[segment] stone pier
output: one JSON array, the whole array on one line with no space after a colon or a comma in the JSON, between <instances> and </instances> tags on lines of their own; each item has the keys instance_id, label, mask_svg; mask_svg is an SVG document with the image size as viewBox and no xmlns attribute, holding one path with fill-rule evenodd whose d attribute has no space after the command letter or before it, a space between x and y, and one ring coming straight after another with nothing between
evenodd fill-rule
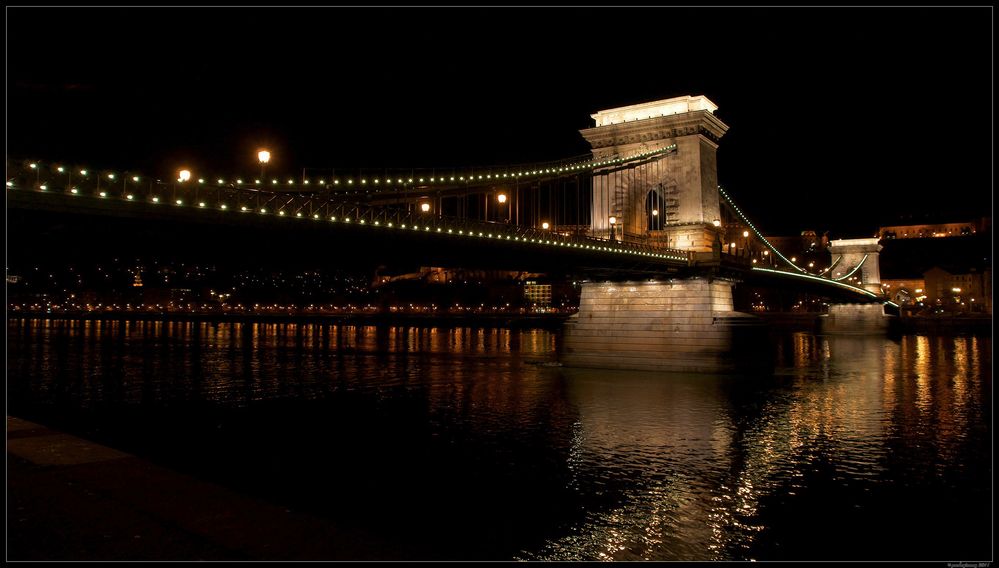
<instances>
[{"instance_id":1,"label":"stone pier","mask_svg":"<svg viewBox=\"0 0 999 568\"><path fill-rule=\"evenodd\" d=\"M708 373L759 372L771 369L770 352L766 347L767 335L761 321L754 316L734 311L731 280L697 278L664 282L635 281L625 282L583 283L579 312L566 323L562 360L565 365L573 367Z\"/></svg>"},{"instance_id":2,"label":"stone pier","mask_svg":"<svg viewBox=\"0 0 999 568\"><path fill-rule=\"evenodd\" d=\"M876 294L882 294L880 276L879 252L883 249L877 238L859 238L834 240L830 242L829 250L832 256L832 265L836 267L831 275L835 280L852 273L859 277L859 281L850 282ZM885 314L883 303L871 303L869 304L830 304L828 314L820 317L820 328L823 333L834 334L881 334L887 331L894 316Z\"/></svg>"},{"instance_id":3,"label":"stone pier","mask_svg":"<svg viewBox=\"0 0 999 568\"><path fill-rule=\"evenodd\" d=\"M880 303L871 303L867 304L830 304L828 314L819 317L821 333L840 334L884 334L889 328L890 322L895 317L885 313L884 305Z\"/></svg>"}]
</instances>

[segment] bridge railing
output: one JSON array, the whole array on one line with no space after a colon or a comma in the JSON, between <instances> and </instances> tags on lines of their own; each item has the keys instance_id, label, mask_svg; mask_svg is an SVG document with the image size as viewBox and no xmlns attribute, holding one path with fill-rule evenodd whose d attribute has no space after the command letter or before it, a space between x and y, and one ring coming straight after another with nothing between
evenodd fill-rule
<instances>
[{"instance_id":1,"label":"bridge railing","mask_svg":"<svg viewBox=\"0 0 999 568\"><path fill-rule=\"evenodd\" d=\"M612 241L584 234L581 226L568 226L545 229L504 223L445 216L418 210L411 205L371 205L340 195L280 192L238 187L234 184L206 185L192 181L171 183L159 180L121 179L117 177L104 177L96 171L59 185L34 178L28 170L7 179L7 191L28 191L52 194L71 194L78 197L199 209L227 211L236 214L251 214L363 224L429 232L477 236L609 252L626 253L674 264L689 264L691 256L687 251L656 246L652 243Z\"/></svg>"}]
</instances>

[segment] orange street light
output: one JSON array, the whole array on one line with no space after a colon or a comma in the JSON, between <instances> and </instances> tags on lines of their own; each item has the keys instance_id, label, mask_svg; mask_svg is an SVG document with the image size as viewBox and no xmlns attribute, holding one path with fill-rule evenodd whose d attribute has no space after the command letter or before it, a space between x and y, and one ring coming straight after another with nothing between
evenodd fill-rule
<instances>
[{"instance_id":1,"label":"orange street light","mask_svg":"<svg viewBox=\"0 0 999 568\"><path fill-rule=\"evenodd\" d=\"M269 151L265 149L260 149L257 154L258 160L261 166L261 172L260 177L263 181L265 177L265 171L266 165L270 160L271 155Z\"/></svg>"}]
</instances>

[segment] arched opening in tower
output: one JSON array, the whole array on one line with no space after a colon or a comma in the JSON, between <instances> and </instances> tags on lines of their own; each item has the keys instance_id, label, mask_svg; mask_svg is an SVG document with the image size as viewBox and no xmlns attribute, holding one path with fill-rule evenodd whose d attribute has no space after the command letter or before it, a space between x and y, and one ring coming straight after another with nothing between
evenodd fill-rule
<instances>
[{"instance_id":1,"label":"arched opening in tower","mask_svg":"<svg viewBox=\"0 0 999 568\"><path fill-rule=\"evenodd\" d=\"M660 191L656 188L648 191L645 202L646 224L648 231L656 231L661 230L666 226L667 218L666 201Z\"/></svg>"}]
</instances>

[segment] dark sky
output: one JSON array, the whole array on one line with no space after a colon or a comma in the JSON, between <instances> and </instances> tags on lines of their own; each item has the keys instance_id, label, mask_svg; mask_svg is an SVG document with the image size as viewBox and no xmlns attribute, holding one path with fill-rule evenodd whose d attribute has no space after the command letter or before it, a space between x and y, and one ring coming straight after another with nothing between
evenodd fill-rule
<instances>
[{"instance_id":1,"label":"dark sky","mask_svg":"<svg viewBox=\"0 0 999 568\"><path fill-rule=\"evenodd\" d=\"M992 8L783 9L575 8L546 9L450 8L378 9L314 8L7 8L7 157L59 161L167 177L182 164L208 176L256 173L255 149L263 144L274 152L273 172L300 173L302 168L427 167L491 165L560 159L589 151L578 130L593 125L589 115L600 109L690 94L705 94L720 107L716 114L731 127L719 150L719 181L766 234L794 234L803 229L829 230L832 236L864 236L904 215L962 220L992 212Z\"/></svg>"}]
</instances>

